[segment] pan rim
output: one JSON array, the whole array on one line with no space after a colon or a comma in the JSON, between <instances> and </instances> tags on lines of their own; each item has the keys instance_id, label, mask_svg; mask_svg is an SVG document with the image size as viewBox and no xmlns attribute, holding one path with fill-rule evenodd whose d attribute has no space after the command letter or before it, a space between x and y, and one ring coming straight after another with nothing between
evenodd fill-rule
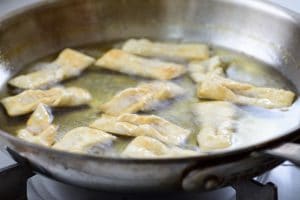
<instances>
[{"instance_id":1,"label":"pan rim","mask_svg":"<svg viewBox=\"0 0 300 200\"><path fill-rule=\"evenodd\" d=\"M31 143L16 137L4 131L0 130L0 136L6 139L11 142L24 147L27 149L33 149L36 151L50 155L53 154L60 157L67 157L72 159L76 159L93 161L102 162L100 161L110 162L133 163L156 163L175 162L196 161L213 160L224 159L235 156L247 155L252 153L261 151L287 142L291 142L296 139L300 131L300 127L297 127L287 133L267 141L258 143L257 144L239 148L234 150L215 152L208 154L202 154L193 156L177 157L168 157L146 158L133 158L121 157L103 156L99 156L88 154L81 154L58 150L40 145L33 143Z\"/></svg>"}]
</instances>

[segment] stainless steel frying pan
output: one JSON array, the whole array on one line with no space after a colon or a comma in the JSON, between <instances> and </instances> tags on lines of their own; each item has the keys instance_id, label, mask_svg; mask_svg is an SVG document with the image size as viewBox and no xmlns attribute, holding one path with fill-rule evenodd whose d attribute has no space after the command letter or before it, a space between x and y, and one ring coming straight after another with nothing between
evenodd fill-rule
<instances>
[{"instance_id":1,"label":"stainless steel frying pan","mask_svg":"<svg viewBox=\"0 0 300 200\"><path fill-rule=\"evenodd\" d=\"M2 64L2 69L6 68L12 75L28 63L51 53L57 52L65 47L72 47L85 44L134 37L145 37L163 39L185 39L193 41L200 41L228 48L242 52L261 60L275 68L291 81L299 92L300 86L300 16L290 11L259 0L143 0L75 0L71 1L49 1L19 10L0 20L0 48ZM288 142L292 141L297 138L300 121L300 117L295 116L294 123L286 124L287 128L284 132L266 140L257 141L257 143L228 151L188 158L154 159L133 159L98 157L87 155L80 155L57 151L23 141L4 131L0 131L0 135L5 141L10 151L28 160L32 168L37 172L60 181L90 188L113 191L178 190L211 189L223 186L241 178L252 177L269 169L283 161L273 156L288 159L300 164L300 146ZM0 79L5 85L6 78L3 73ZM297 109L300 103L297 99L293 109ZM0 128L5 121L0 118Z\"/></svg>"}]
</instances>

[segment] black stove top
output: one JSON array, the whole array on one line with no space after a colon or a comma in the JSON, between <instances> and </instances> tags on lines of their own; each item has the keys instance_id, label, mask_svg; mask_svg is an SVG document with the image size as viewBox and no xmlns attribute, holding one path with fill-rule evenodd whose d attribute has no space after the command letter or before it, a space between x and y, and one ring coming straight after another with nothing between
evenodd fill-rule
<instances>
[{"instance_id":1,"label":"black stove top","mask_svg":"<svg viewBox=\"0 0 300 200\"><path fill-rule=\"evenodd\" d=\"M139 199L148 200L173 199L177 200L190 199L205 199L209 200L220 199L234 199L235 193L232 188L227 188L218 190L213 192L203 193L168 193L152 194L148 193L142 194L124 194L94 191L93 191L64 184L51 180L41 176L34 176L28 181L27 188L28 193L27 195L29 200L46 200L50 199L57 200L81 200L85 199L92 200L104 199L119 200L141 200Z\"/></svg>"},{"instance_id":2,"label":"black stove top","mask_svg":"<svg viewBox=\"0 0 300 200\"><path fill-rule=\"evenodd\" d=\"M25 177L31 172L18 165L6 152L0 151L0 199L37 200L94 200L99 199L122 200L136 200L140 199L147 200L173 199L178 200L190 200L194 199L217 200L232 200L236 199L245 200L277 200L300 200L300 169L288 162L286 162L272 170L252 180L246 180L234 185L235 190L231 187L229 187L204 193L187 193L183 192L169 193L163 193L155 194L151 193L139 194L123 194L100 191L94 191L65 184L52 180L41 175L34 175L30 178L26 180Z\"/></svg>"}]
</instances>

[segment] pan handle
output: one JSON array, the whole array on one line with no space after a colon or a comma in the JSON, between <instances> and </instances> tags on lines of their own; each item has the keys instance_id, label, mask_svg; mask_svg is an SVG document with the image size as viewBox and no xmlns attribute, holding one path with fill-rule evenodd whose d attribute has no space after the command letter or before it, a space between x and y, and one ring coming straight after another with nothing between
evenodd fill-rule
<instances>
[{"instance_id":1,"label":"pan handle","mask_svg":"<svg viewBox=\"0 0 300 200\"><path fill-rule=\"evenodd\" d=\"M183 190L188 191L203 191L212 190L227 186L233 184L231 183L239 182L242 180L252 179L253 177L257 176L266 171L270 170L281 163L282 163L282 159L271 159L264 154L260 153L255 153L238 158L238 157L233 160L227 161L222 162L218 164L206 165L203 166L203 163L198 163L200 164L193 167L195 168L187 170L182 179L182 186Z\"/></svg>"},{"instance_id":2,"label":"pan handle","mask_svg":"<svg viewBox=\"0 0 300 200\"><path fill-rule=\"evenodd\" d=\"M291 162L300 167L300 144L292 143L286 143L279 146L269 149L259 152L257 153L262 154L263 154L274 157L290 161Z\"/></svg>"},{"instance_id":3,"label":"pan handle","mask_svg":"<svg viewBox=\"0 0 300 200\"><path fill-rule=\"evenodd\" d=\"M250 179L266 171L270 170L281 163L285 160L290 161L294 163L298 166L300 166L300 144L290 143L286 143L275 147L260 151L254 152L249 155L235 161L222 163L218 165L206 166L205 167L197 166L193 169L188 171L185 175L182 180L182 188L187 191L200 190L208 190L220 188L241 180Z\"/></svg>"}]
</instances>

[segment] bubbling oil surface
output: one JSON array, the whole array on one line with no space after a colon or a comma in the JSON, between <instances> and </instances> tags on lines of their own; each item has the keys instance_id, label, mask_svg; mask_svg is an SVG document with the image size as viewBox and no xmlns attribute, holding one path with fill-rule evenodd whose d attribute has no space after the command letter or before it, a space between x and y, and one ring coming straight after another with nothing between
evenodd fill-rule
<instances>
[{"instance_id":1,"label":"bubbling oil surface","mask_svg":"<svg viewBox=\"0 0 300 200\"><path fill-rule=\"evenodd\" d=\"M57 140L70 130L80 126L87 126L97 118L101 116L97 108L101 104L108 101L118 92L130 87L134 87L140 83L149 80L142 78L123 74L106 70L92 66L77 77L63 82L60 84L67 87L72 86L80 87L89 91L93 97L92 101L89 105L75 108L53 109L54 120L54 124L59 125L59 132ZM270 110L248 106L241 106L239 111L240 115L240 119L237 123L237 128L234 134L233 145L228 150L247 145L271 138L287 130L287 124L295 124L298 122L293 118L299 119L300 115L295 112L292 108L286 111L276 110ZM212 49L213 54L229 57L233 63L227 70L228 77L238 81L247 82L259 86L281 88L293 90L291 84L278 72L274 69L254 59L241 54L220 48L216 47ZM196 96L196 86L187 74L172 81L185 88L186 94L182 97L178 98L165 103L156 110L146 113L158 115L182 127L192 130L192 134L187 142L187 146L193 148L197 148L196 136L199 130L199 126L194 121L194 117L191 111L191 105L200 101ZM0 128L5 131L16 134L18 130L24 128L29 115L13 118L7 116L2 108L0 115L1 124ZM121 47L122 42L113 42L83 47L77 49L88 55L98 58L109 49ZM118 155L131 140L133 138L127 137L119 137L113 146L108 148L104 151L100 148L96 148L89 153L114 155ZM57 55L50 55L27 66L20 74L35 70L46 63L54 60ZM1 97L11 95L12 90L2 90Z\"/></svg>"}]
</instances>

